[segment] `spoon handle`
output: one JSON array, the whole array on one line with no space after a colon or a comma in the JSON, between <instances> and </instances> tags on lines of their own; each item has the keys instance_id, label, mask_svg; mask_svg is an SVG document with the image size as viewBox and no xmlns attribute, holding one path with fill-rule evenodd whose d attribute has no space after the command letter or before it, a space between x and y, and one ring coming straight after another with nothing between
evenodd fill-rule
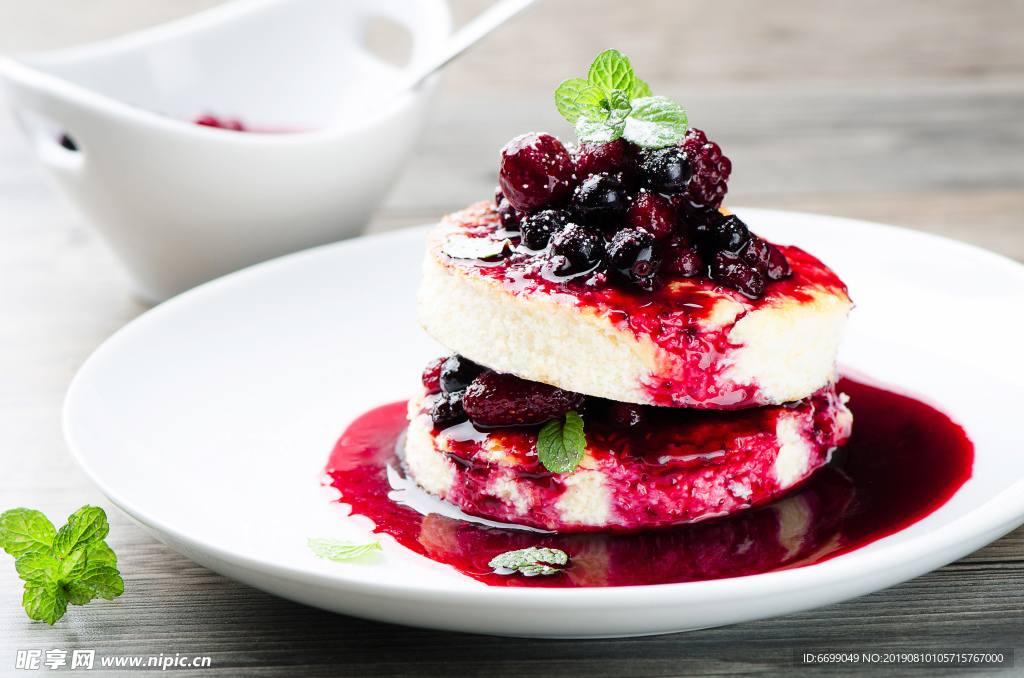
<instances>
[{"instance_id":1,"label":"spoon handle","mask_svg":"<svg viewBox=\"0 0 1024 678\"><path fill-rule=\"evenodd\" d=\"M479 16L452 35L440 52L421 66L414 69L403 86L402 90L415 88L428 76L445 65L455 57L508 20L532 4L536 0L501 0L483 12Z\"/></svg>"}]
</instances>

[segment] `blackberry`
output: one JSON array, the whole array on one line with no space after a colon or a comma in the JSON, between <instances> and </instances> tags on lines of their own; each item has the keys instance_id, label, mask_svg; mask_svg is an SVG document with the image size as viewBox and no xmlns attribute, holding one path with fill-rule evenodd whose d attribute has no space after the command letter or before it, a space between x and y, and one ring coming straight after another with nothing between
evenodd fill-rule
<instances>
[{"instance_id":1,"label":"blackberry","mask_svg":"<svg viewBox=\"0 0 1024 678\"><path fill-rule=\"evenodd\" d=\"M727 191L727 181L731 173L731 161L721 153L720 147L716 144L708 141L702 130L691 128L679 146L688 156L692 169L692 174L685 188L685 195L692 202L698 205L717 209L721 204Z\"/></svg>"},{"instance_id":2,"label":"blackberry","mask_svg":"<svg viewBox=\"0 0 1024 678\"><path fill-rule=\"evenodd\" d=\"M605 250L603 238L595 231L571 222L561 231L555 234L550 241L552 260L556 273L560 275L569 275L586 271L596 267L604 259Z\"/></svg>"},{"instance_id":3,"label":"blackberry","mask_svg":"<svg viewBox=\"0 0 1024 678\"><path fill-rule=\"evenodd\" d=\"M522 241L530 250L543 250L548 244L553 235L563 230L570 223L569 214L562 210L544 210L527 216L521 221L520 226L522 233Z\"/></svg>"},{"instance_id":4,"label":"blackberry","mask_svg":"<svg viewBox=\"0 0 1024 678\"><path fill-rule=\"evenodd\" d=\"M439 377L439 384L443 393L452 393L462 391L478 376L488 369L460 355L456 354L446 359L440 370Z\"/></svg>"},{"instance_id":5,"label":"blackberry","mask_svg":"<svg viewBox=\"0 0 1024 678\"><path fill-rule=\"evenodd\" d=\"M685 150L675 145L663 148L653 149L642 149L639 155L640 172L645 185L656 191L667 193L679 193L685 190L691 178L692 172L691 162Z\"/></svg>"},{"instance_id":6,"label":"blackberry","mask_svg":"<svg viewBox=\"0 0 1024 678\"><path fill-rule=\"evenodd\" d=\"M463 406L463 391L440 394L431 409L430 414L434 427L440 430L467 420L468 418Z\"/></svg>"},{"instance_id":7,"label":"blackberry","mask_svg":"<svg viewBox=\"0 0 1024 678\"><path fill-rule=\"evenodd\" d=\"M575 185L574 167L571 156L559 140L547 134L531 133L517 136L502 149L499 176L500 187L504 196L517 211L524 212L533 211L559 202L570 194Z\"/></svg>"},{"instance_id":8,"label":"blackberry","mask_svg":"<svg viewBox=\"0 0 1024 678\"><path fill-rule=\"evenodd\" d=\"M570 207L584 224L601 228L615 227L621 223L629 208L629 202L625 191L619 180L607 174L597 174L586 179L577 187L573 195Z\"/></svg>"},{"instance_id":9,"label":"blackberry","mask_svg":"<svg viewBox=\"0 0 1024 678\"><path fill-rule=\"evenodd\" d=\"M607 247L607 257L609 269L621 278L649 289L661 265L661 249L650 234L643 230L628 228L616 233Z\"/></svg>"},{"instance_id":10,"label":"blackberry","mask_svg":"<svg viewBox=\"0 0 1024 678\"><path fill-rule=\"evenodd\" d=\"M736 254L740 253L747 244L750 239L749 231L744 223L734 215L729 215L723 221L716 223L708 230L716 250Z\"/></svg>"}]
</instances>

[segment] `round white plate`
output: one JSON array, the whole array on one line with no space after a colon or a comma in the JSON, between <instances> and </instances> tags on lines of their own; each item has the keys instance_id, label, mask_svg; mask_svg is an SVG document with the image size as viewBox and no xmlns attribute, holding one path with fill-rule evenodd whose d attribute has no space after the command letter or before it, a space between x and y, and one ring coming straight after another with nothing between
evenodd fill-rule
<instances>
[{"instance_id":1,"label":"round white plate","mask_svg":"<svg viewBox=\"0 0 1024 678\"><path fill-rule=\"evenodd\" d=\"M353 419L374 406L410 397L426 361L444 352L414 322L424 229L414 229L327 246L265 263L202 286L149 311L113 336L84 364L68 391L64 414L65 438L77 463L106 495L158 539L204 566L265 591L324 609L396 623L490 634L548 637L597 637L674 632L780 615L856 597L920 575L966 555L1024 522L1024 455L1020 455L1018 426L1024 407L1024 267L997 255L952 241L886 226L811 215L742 209L753 230L777 242L797 244L823 259L847 282L856 304L840 356L841 364L925 398L963 426L977 447L973 477L942 508L909 528L851 553L809 567L730 579L639 587L571 589L489 587L407 550L385 536L381 555L342 563L318 559L305 546L308 537L368 540L371 526L366 518L346 516L334 490L321 486L322 470L337 437Z\"/></svg>"}]
</instances>

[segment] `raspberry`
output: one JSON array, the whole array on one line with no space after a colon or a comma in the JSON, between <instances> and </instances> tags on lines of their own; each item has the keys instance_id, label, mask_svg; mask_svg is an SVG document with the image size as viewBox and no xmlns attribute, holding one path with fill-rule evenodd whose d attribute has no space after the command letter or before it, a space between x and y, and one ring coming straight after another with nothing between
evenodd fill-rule
<instances>
[{"instance_id":1,"label":"raspberry","mask_svg":"<svg viewBox=\"0 0 1024 678\"><path fill-rule=\"evenodd\" d=\"M428 394L436 394L441 392L440 377L441 370L444 364L448 359L449 356L444 356L433 360L427 365L422 374L421 380Z\"/></svg>"},{"instance_id":2,"label":"raspberry","mask_svg":"<svg viewBox=\"0 0 1024 678\"><path fill-rule=\"evenodd\" d=\"M631 228L641 229L649 233L659 242L663 242L669 239L675 232L679 224L679 219L675 209L670 201L662 195L641 190L630 207L627 216L627 225Z\"/></svg>"},{"instance_id":3,"label":"raspberry","mask_svg":"<svg viewBox=\"0 0 1024 678\"><path fill-rule=\"evenodd\" d=\"M692 176L686 186L685 195L692 202L700 206L719 208L727 191L727 181L731 173L731 161L721 153L720 147L713 142L708 142L703 132L692 127L679 145L685 152L690 161L692 169Z\"/></svg>"},{"instance_id":4,"label":"raspberry","mask_svg":"<svg viewBox=\"0 0 1024 678\"><path fill-rule=\"evenodd\" d=\"M605 251L603 239L596 231L571 222L563 230L552 237L550 243L553 263L555 267L555 272L560 275L569 275L586 271L592 269L602 261Z\"/></svg>"},{"instance_id":5,"label":"raspberry","mask_svg":"<svg viewBox=\"0 0 1024 678\"><path fill-rule=\"evenodd\" d=\"M633 148L630 143L620 138L614 141L606 143L596 143L588 142L581 144L578 152L575 157L576 176L581 181L598 174L620 175L620 180L623 185L629 187L636 183L636 165L633 159Z\"/></svg>"},{"instance_id":6,"label":"raspberry","mask_svg":"<svg viewBox=\"0 0 1024 678\"><path fill-rule=\"evenodd\" d=\"M456 354L447 358L441 368L439 374L439 384L443 393L452 393L462 391L478 376L487 369L460 355Z\"/></svg>"},{"instance_id":7,"label":"raspberry","mask_svg":"<svg viewBox=\"0 0 1024 678\"><path fill-rule=\"evenodd\" d=\"M574 167L571 156L559 140L547 134L530 133L519 136L510 141L502 150L499 177L500 187L505 197L515 209L521 212L533 211L559 202L570 194L575 184Z\"/></svg>"},{"instance_id":8,"label":"raspberry","mask_svg":"<svg viewBox=\"0 0 1024 678\"><path fill-rule=\"evenodd\" d=\"M584 224L601 228L616 227L621 223L629 208L629 202L622 184L615 178L607 174L598 174L585 179L577 188L572 197L571 208Z\"/></svg>"},{"instance_id":9,"label":"raspberry","mask_svg":"<svg viewBox=\"0 0 1024 678\"><path fill-rule=\"evenodd\" d=\"M537 382L528 381L512 375L488 371L476 378L465 391L462 401L466 414L478 426L493 427L539 424L563 416L570 411L582 412L584 404L584 395Z\"/></svg>"},{"instance_id":10,"label":"raspberry","mask_svg":"<svg viewBox=\"0 0 1024 678\"><path fill-rule=\"evenodd\" d=\"M661 250L651 235L643 230L629 228L617 232L607 247L607 256L609 269L628 281L649 289L661 264Z\"/></svg>"},{"instance_id":11,"label":"raspberry","mask_svg":"<svg viewBox=\"0 0 1024 678\"><path fill-rule=\"evenodd\" d=\"M692 277L700 274L705 268L703 261L695 248L686 247L678 245L672 245L665 249L660 270L665 274L683 277Z\"/></svg>"}]
</instances>

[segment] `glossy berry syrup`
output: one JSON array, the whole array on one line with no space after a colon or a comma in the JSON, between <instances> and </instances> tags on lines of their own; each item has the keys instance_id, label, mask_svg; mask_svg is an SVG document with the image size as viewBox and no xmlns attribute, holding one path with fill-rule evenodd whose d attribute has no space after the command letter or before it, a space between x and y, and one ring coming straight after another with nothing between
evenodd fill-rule
<instances>
[{"instance_id":1,"label":"glossy berry syrup","mask_svg":"<svg viewBox=\"0 0 1024 678\"><path fill-rule=\"evenodd\" d=\"M634 534L562 535L490 527L433 514L425 516L388 498L387 465L397 468L396 446L406 426L406 403L397 403L374 409L353 422L339 440L325 469L353 513L371 518L376 532L389 534L408 549L490 585L562 587L646 585L726 578L808 565L846 553L897 532L918 521L942 506L972 474L973 446L963 430L942 413L917 400L844 378L838 388L850 397L849 406L855 416L851 443L834 455L835 459L788 495L764 507L682 527ZM569 565L559 574L533 577L495 574L487 564L495 555L532 546L558 548L570 555Z\"/></svg>"}]
</instances>

